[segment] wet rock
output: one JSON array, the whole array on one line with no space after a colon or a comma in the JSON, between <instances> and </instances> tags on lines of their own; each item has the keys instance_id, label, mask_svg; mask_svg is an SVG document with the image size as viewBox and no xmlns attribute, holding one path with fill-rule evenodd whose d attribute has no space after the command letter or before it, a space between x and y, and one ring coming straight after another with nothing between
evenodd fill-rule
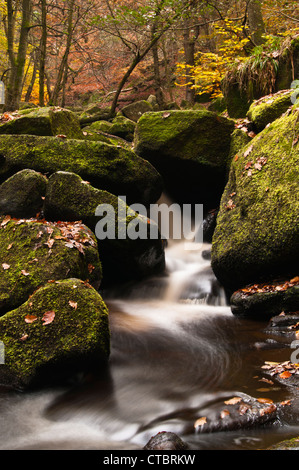
<instances>
[{"instance_id":1,"label":"wet rock","mask_svg":"<svg viewBox=\"0 0 299 470\"><path fill-rule=\"evenodd\" d=\"M118 196L126 196L128 204L138 202L146 205L156 202L160 197L163 186L162 178L155 168L148 162L139 157L131 150L99 142L51 137L43 137L24 135L2 136L0 138L0 180L4 180L21 169L31 169L49 175L57 171L68 171L76 173L99 189L106 190Z\"/></svg>"},{"instance_id":2,"label":"wet rock","mask_svg":"<svg viewBox=\"0 0 299 470\"><path fill-rule=\"evenodd\" d=\"M148 443L144 446L143 450L186 450L190 447L183 441L175 433L169 432L161 432L151 438Z\"/></svg>"},{"instance_id":3,"label":"wet rock","mask_svg":"<svg viewBox=\"0 0 299 470\"><path fill-rule=\"evenodd\" d=\"M242 317L242 316L263 319L269 319L274 316L279 315L282 311L291 312L297 309L299 304L299 285L293 285L283 290L276 290L282 285L278 283L277 287L273 286L273 290L263 291L262 284L256 293L255 291L251 292L250 287L238 290L239 291L234 292L230 299L231 310L234 315Z\"/></svg>"},{"instance_id":4,"label":"wet rock","mask_svg":"<svg viewBox=\"0 0 299 470\"><path fill-rule=\"evenodd\" d=\"M75 373L89 370L94 367L99 369L102 363L107 362L110 352L110 337L107 308L98 292L89 285L78 279L68 279L45 285L39 289L22 305L16 309L7 313L0 318L0 340L4 343L5 357L4 364L0 364L0 384L17 388L26 388L38 385L51 384L61 381Z\"/></svg>"},{"instance_id":5,"label":"wet rock","mask_svg":"<svg viewBox=\"0 0 299 470\"><path fill-rule=\"evenodd\" d=\"M98 288L102 278L102 267L100 262L96 239L93 233L85 226L79 223L53 223L31 219L11 219L10 216L0 217L0 315L21 305L39 287L47 282L53 282L72 277L80 278L84 281L88 279L93 286Z\"/></svg>"},{"instance_id":6,"label":"wet rock","mask_svg":"<svg viewBox=\"0 0 299 470\"><path fill-rule=\"evenodd\" d=\"M204 433L230 431L241 429L247 429L273 422L277 419L281 410L288 405L280 404L275 404L271 399L254 398L244 394L240 394L240 396L231 397L221 403L217 402L207 410L202 410L202 413L194 423L194 427L195 433Z\"/></svg>"},{"instance_id":7,"label":"wet rock","mask_svg":"<svg viewBox=\"0 0 299 470\"><path fill-rule=\"evenodd\" d=\"M45 196L47 184L47 178L43 175L33 170L26 169L20 171L4 182L0 187L0 215L10 215L17 218L28 218L35 217L41 210L43 206L43 197Z\"/></svg>"}]
</instances>

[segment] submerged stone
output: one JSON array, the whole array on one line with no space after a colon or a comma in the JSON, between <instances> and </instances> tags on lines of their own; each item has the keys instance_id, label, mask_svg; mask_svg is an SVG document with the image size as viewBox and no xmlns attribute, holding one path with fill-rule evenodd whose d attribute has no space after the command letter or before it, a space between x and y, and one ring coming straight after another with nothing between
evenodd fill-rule
<instances>
[{"instance_id":1,"label":"submerged stone","mask_svg":"<svg viewBox=\"0 0 299 470\"><path fill-rule=\"evenodd\" d=\"M47 184L47 178L43 175L33 170L25 169L15 174L0 185L0 215L10 215L17 218L28 218L35 217L41 210L43 206L43 197L45 196Z\"/></svg>"},{"instance_id":2,"label":"submerged stone","mask_svg":"<svg viewBox=\"0 0 299 470\"><path fill-rule=\"evenodd\" d=\"M53 223L31 219L15 219L5 216L0 219L0 315L22 304L39 287L47 282L73 277L88 281L98 289L102 278L102 270L97 247L97 242L92 232L85 226L80 223Z\"/></svg>"},{"instance_id":3,"label":"submerged stone","mask_svg":"<svg viewBox=\"0 0 299 470\"><path fill-rule=\"evenodd\" d=\"M249 143L232 161L229 179L222 197L212 244L212 267L216 276L223 286L233 291L250 284L282 278L290 279L297 275L298 265L299 228L298 221L299 206L298 197L298 182L299 148L295 137L299 132L299 110L295 108L292 112L273 122Z\"/></svg>"},{"instance_id":4,"label":"submerged stone","mask_svg":"<svg viewBox=\"0 0 299 470\"><path fill-rule=\"evenodd\" d=\"M227 160L230 150L231 135L234 129L233 121L218 116L214 113L204 110L186 110L184 111L166 111L146 113L138 121L135 133L134 144L135 152L152 163L163 177L166 190L179 202L194 202L206 204L208 210L217 207L225 184L225 180Z\"/></svg>"},{"instance_id":5,"label":"submerged stone","mask_svg":"<svg viewBox=\"0 0 299 470\"><path fill-rule=\"evenodd\" d=\"M96 233L97 224L103 219L103 225L101 232L103 239L98 239L98 247L105 280L128 280L133 278L138 279L161 272L165 266L163 242L156 226L155 237L151 237L149 231L154 222L141 215L128 207L123 200L108 192L99 190L84 181L77 174L66 172L57 172L50 176L45 201L45 215L48 220L66 220L71 221L80 220ZM144 239L130 237L129 227L136 224L136 233L144 234L148 237ZM102 206L103 210L96 215L97 206ZM112 233L107 232L111 229Z\"/></svg>"},{"instance_id":6,"label":"submerged stone","mask_svg":"<svg viewBox=\"0 0 299 470\"><path fill-rule=\"evenodd\" d=\"M49 136L64 135L69 138L82 138L82 132L78 118L75 113L65 109L57 107L43 107L45 108L28 109L10 114L14 118L0 125L0 134L24 134L44 136Z\"/></svg>"},{"instance_id":7,"label":"submerged stone","mask_svg":"<svg viewBox=\"0 0 299 470\"><path fill-rule=\"evenodd\" d=\"M23 135L15 136L0 136L0 177L2 181L21 169L29 168L48 175L60 170L74 172L97 188L106 190L118 196L124 196L128 197L128 203L139 202L146 205L156 202L160 197L163 186L161 177L157 170L148 162L136 155L133 151L121 147L98 142L52 137L43 137Z\"/></svg>"},{"instance_id":8,"label":"submerged stone","mask_svg":"<svg viewBox=\"0 0 299 470\"><path fill-rule=\"evenodd\" d=\"M7 313L0 318L0 340L4 343L5 357L4 364L0 364L0 383L9 387L18 388L26 388L44 384L52 384L57 381L63 382L74 373L88 371L92 368L100 371L101 363L107 362L110 352L110 338L108 312L106 305L97 291L88 284L78 279L69 279L57 281L41 287L23 304L16 309Z\"/></svg>"}]
</instances>

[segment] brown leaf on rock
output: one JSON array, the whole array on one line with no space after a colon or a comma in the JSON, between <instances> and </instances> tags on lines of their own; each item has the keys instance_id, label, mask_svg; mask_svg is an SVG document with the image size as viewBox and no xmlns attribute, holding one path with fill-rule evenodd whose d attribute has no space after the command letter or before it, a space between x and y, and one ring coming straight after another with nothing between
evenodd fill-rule
<instances>
[{"instance_id":1,"label":"brown leaf on rock","mask_svg":"<svg viewBox=\"0 0 299 470\"><path fill-rule=\"evenodd\" d=\"M279 373L279 377L283 379L287 379L287 378L291 377L292 374L288 371L286 371L282 372L280 375Z\"/></svg>"},{"instance_id":2,"label":"brown leaf on rock","mask_svg":"<svg viewBox=\"0 0 299 470\"><path fill-rule=\"evenodd\" d=\"M25 317L25 322L28 323L32 323L37 320L37 317L34 315L27 314Z\"/></svg>"},{"instance_id":3,"label":"brown leaf on rock","mask_svg":"<svg viewBox=\"0 0 299 470\"><path fill-rule=\"evenodd\" d=\"M30 274L30 273L25 270L21 270L22 275L27 276Z\"/></svg>"},{"instance_id":4,"label":"brown leaf on rock","mask_svg":"<svg viewBox=\"0 0 299 470\"><path fill-rule=\"evenodd\" d=\"M8 215L7 216L6 215L1 223L1 226L5 226L11 219L11 217L12 216Z\"/></svg>"},{"instance_id":5,"label":"brown leaf on rock","mask_svg":"<svg viewBox=\"0 0 299 470\"><path fill-rule=\"evenodd\" d=\"M233 405L238 403L243 400L242 399L241 397L234 397L226 401L223 402L228 405Z\"/></svg>"},{"instance_id":6,"label":"brown leaf on rock","mask_svg":"<svg viewBox=\"0 0 299 470\"><path fill-rule=\"evenodd\" d=\"M10 265L6 263L2 263L2 267L5 271L6 270L10 268Z\"/></svg>"},{"instance_id":7,"label":"brown leaf on rock","mask_svg":"<svg viewBox=\"0 0 299 470\"><path fill-rule=\"evenodd\" d=\"M53 322L53 321L55 317L55 312L51 310L45 312L42 318L43 324L43 325L47 325Z\"/></svg>"},{"instance_id":8,"label":"brown leaf on rock","mask_svg":"<svg viewBox=\"0 0 299 470\"><path fill-rule=\"evenodd\" d=\"M70 306L76 310L78 305L77 302L73 301L70 300L69 303Z\"/></svg>"}]
</instances>

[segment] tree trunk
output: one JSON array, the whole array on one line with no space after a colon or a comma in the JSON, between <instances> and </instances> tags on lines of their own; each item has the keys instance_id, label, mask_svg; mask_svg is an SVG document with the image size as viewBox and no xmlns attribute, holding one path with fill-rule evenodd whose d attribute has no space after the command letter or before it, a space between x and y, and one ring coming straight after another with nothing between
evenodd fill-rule
<instances>
[{"instance_id":1,"label":"tree trunk","mask_svg":"<svg viewBox=\"0 0 299 470\"><path fill-rule=\"evenodd\" d=\"M42 31L40 48L40 52L39 75L39 106L43 107L45 104L45 96L44 92L45 82L45 67L46 57L47 35L47 21L46 0L41 0L41 9L42 27Z\"/></svg>"},{"instance_id":2,"label":"tree trunk","mask_svg":"<svg viewBox=\"0 0 299 470\"><path fill-rule=\"evenodd\" d=\"M265 27L263 19L262 10L261 8L262 2L261 0L249 0L247 9L248 19L248 23L250 35L252 42L257 46L263 44L265 40L262 35L265 34Z\"/></svg>"},{"instance_id":3,"label":"tree trunk","mask_svg":"<svg viewBox=\"0 0 299 470\"><path fill-rule=\"evenodd\" d=\"M22 9L21 7L22 14L20 34L17 55L15 56L13 47L14 37L14 23L15 21L13 13L13 4L12 0L7 0L7 9L8 13L7 28L8 51L11 68L9 82L7 88L7 99L5 109L11 111L19 108L22 92L24 73L28 44L28 37L30 28L31 8L31 0L22 0Z\"/></svg>"},{"instance_id":4,"label":"tree trunk","mask_svg":"<svg viewBox=\"0 0 299 470\"><path fill-rule=\"evenodd\" d=\"M68 59L72 42L73 32L73 22L74 0L70 0L69 3L68 24L67 35L67 39L66 48L60 64L56 81L52 95L50 101L50 105L57 105L58 103L59 94L61 90L63 83L64 78L68 68Z\"/></svg>"},{"instance_id":5,"label":"tree trunk","mask_svg":"<svg viewBox=\"0 0 299 470\"><path fill-rule=\"evenodd\" d=\"M163 109L164 101L164 99L162 89L160 72L159 63L158 47L157 42L153 45L152 50L153 59L154 71L154 85L155 93L158 105L160 109ZM156 34L156 30L154 27L153 33Z\"/></svg>"}]
</instances>

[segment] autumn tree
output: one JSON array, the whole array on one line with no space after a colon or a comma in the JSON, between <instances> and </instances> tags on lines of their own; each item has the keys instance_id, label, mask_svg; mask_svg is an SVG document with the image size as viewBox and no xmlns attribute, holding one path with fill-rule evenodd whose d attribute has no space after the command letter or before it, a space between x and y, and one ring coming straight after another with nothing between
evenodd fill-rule
<instances>
[{"instance_id":1,"label":"autumn tree","mask_svg":"<svg viewBox=\"0 0 299 470\"><path fill-rule=\"evenodd\" d=\"M7 41L7 46L9 62L9 78L7 87L6 110L14 110L18 108L20 103L22 92L25 65L27 56L28 42L29 33L31 25L32 4L32 0L22 0L20 7L20 9L17 9L17 3L12 0L6 0L7 11L3 18L3 22ZM21 16L18 39L16 37L16 28L19 16ZM15 47L15 42L18 45Z\"/></svg>"}]
</instances>

